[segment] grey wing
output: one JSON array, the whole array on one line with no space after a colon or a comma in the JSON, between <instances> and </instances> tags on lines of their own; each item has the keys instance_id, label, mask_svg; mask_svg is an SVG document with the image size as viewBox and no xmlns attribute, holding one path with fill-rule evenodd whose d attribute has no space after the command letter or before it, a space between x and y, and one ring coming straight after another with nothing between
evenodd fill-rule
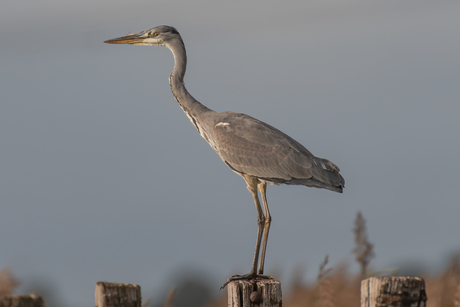
<instances>
[{"instance_id":1,"label":"grey wing","mask_svg":"<svg viewBox=\"0 0 460 307\"><path fill-rule=\"evenodd\" d=\"M317 158L302 145L284 133L265 123L244 114L230 113L215 124L213 131L217 152L230 168L239 173L244 173L274 183L297 184L325 188L340 192L345 182L338 172L340 171L336 165L325 159Z\"/></svg>"}]
</instances>

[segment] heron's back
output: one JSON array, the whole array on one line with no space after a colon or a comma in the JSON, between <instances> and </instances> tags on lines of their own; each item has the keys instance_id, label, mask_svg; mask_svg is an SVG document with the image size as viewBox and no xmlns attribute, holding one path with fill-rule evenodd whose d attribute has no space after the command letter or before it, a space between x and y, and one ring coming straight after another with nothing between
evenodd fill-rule
<instances>
[{"instance_id":1,"label":"heron's back","mask_svg":"<svg viewBox=\"0 0 460 307\"><path fill-rule=\"evenodd\" d=\"M340 169L333 163L328 160L316 157L302 145L286 134L275 128L263 122L244 114L231 112L214 113L212 122L210 122L209 133L207 140L222 159L232 170L240 174L247 174L268 182L278 184L285 184L304 185L312 187L323 188L338 192L342 192L344 185L344 178L339 174Z\"/></svg>"}]
</instances>

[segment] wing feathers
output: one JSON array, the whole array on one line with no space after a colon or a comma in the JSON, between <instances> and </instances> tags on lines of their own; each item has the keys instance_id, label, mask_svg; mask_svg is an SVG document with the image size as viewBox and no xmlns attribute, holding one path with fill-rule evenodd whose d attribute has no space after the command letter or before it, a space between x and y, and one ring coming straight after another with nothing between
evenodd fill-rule
<instances>
[{"instance_id":1,"label":"wing feathers","mask_svg":"<svg viewBox=\"0 0 460 307\"><path fill-rule=\"evenodd\" d=\"M305 147L290 137L273 127L249 116L242 114L228 112L223 118L214 125L213 132L217 152L220 156L233 170L260 178L279 183L298 184L329 188L328 185L334 186L334 190L342 189L344 181L339 173L340 169L330 161L313 156Z\"/></svg>"}]
</instances>

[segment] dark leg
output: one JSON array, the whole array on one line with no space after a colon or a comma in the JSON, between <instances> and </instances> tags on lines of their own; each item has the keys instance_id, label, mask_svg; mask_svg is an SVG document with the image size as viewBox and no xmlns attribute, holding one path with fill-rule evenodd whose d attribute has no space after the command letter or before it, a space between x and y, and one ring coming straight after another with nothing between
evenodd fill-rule
<instances>
[{"instance_id":1,"label":"dark leg","mask_svg":"<svg viewBox=\"0 0 460 307\"><path fill-rule=\"evenodd\" d=\"M260 261L257 273L258 275L262 275L263 274L265 257L269 231L271 223L271 217L268 206L266 195L266 183L264 182L258 184L258 187L261 194L264 208L264 227L263 234L262 249L260 259Z\"/></svg>"},{"instance_id":2,"label":"dark leg","mask_svg":"<svg viewBox=\"0 0 460 307\"><path fill-rule=\"evenodd\" d=\"M254 255L251 269L250 273L243 275L235 275L229 278L225 284L221 288L221 289L225 287L231 280L251 279L255 277L264 278L273 278L270 276L261 276L262 273L256 272L257 267L259 260L260 247L262 240L263 232L266 227L267 231L270 225L267 226L266 217L264 217L264 213L260 204L257 190L257 186L262 184L258 179L243 173L243 177L247 183L247 187L253 196L254 202L256 207L258 222L258 227L256 243ZM263 272L263 264L265 253L266 246L262 250L263 257L261 263ZM264 236L265 246L266 242L265 236ZM261 196L265 197L265 193ZM261 267L259 264L259 272ZM264 182L263 184L265 187L266 185Z\"/></svg>"}]
</instances>

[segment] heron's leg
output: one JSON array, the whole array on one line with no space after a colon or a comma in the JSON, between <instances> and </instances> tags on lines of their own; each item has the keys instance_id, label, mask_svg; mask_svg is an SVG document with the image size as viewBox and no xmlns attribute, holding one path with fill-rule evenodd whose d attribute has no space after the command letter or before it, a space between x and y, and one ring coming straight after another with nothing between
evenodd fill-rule
<instances>
[{"instance_id":1,"label":"heron's leg","mask_svg":"<svg viewBox=\"0 0 460 307\"><path fill-rule=\"evenodd\" d=\"M225 288L228 283L235 280L258 279L272 279L274 277L257 274L256 270L259 258L260 247L262 239L263 232L266 222L258 196L257 187L260 182L259 180L249 175L243 174L243 177L247 183L248 190L252 193L256 207L258 219L258 226L257 237L253 261L251 271L250 273L243 275L235 275L227 279L227 280L221 288L221 289ZM265 251L262 253L265 254Z\"/></svg>"},{"instance_id":2,"label":"heron's leg","mask_svg":"<svg viewBox=\"0 0 460 307\"><path fill-rule=\"evenodd\" d=\"M264 223L264 217L261 205L258 197L257 186L259 182L257 178L244 174L242 174L247 184L248 190L252 193L257 212L257 218L258 226L256 243L253 261L251 270L249 275L256 275L256 270L259 258L260 247L262 238Z\"/></svg>"},{"instance_id":3,"label":"heron's leg","mask_svg":"<svg viewBox=\"0 0 460 307\"><path fill-rule=\"evenodd\" d=\"M262 275L263 273L264 267L264 263L269 231L271 223L271 217L268 206L266 195L266 186L267 186L265 182L261 182L258 184L258 188L261 194L263 203L264 211L264 227L263 234L262 249L260 257L260 261L257 273L258 275Z\"/></svg>"}]
</instances>

